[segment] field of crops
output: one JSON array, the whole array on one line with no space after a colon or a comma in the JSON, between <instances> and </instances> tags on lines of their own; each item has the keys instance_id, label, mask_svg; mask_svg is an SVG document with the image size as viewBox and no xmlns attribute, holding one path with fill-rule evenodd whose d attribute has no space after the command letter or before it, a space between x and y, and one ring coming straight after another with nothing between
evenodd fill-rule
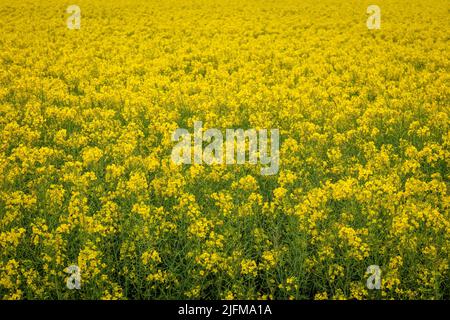
<instances>
[{"instance_id":1,"label":"field of crops","mask_svg":"<svg viewBox=\"0 0 450 320\"><path fill-rule=\"evenodd\" d=\"M0 13L0 299L450 299L450 198L449 193L450 125L450 2L446 0L351 0L121 0L25 1L1 0ZM279 129L279 170L273 175L261 175L261 164L175 164L171 159L173 131L182 127L192 132L196 121L201 121L204 128ZM367 6L375 4L381 9L381 29L367 28ZM80 29L68 28L68 5L77 5L81 10ZM368 266L379 266L381 283L379 290L367 286ZM78 287L69 286L72 265L80 269Z\"/></svg>"}]
</instances>

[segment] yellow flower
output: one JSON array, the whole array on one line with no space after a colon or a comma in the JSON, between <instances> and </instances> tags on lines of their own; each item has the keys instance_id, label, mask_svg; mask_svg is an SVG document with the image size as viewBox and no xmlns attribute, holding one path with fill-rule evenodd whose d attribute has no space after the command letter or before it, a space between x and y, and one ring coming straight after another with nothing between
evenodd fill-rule
<instances>
[{"instance_id":1,"label":"yellow flower","mask_svg":"<svg viewBox=\"0 0 450 320\"><path fill-rule=\"evenodd\" d=\"M251 260L245 259L241 261L241 274L244 275L249 275L255 277L257 276L257 265L255 261L253 260Z\"/></svg>"}]
</instances>

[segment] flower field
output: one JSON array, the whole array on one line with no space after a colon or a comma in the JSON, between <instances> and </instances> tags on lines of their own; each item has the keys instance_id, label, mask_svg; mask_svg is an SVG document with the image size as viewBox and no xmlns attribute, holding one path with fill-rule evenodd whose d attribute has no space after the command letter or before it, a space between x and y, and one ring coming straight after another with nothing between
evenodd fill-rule
<instances>
[{"instance_id":1,"label":"flower field","mask_svg":"<svg viewBox=\"0 0 450 320\"><path fill-rule=\"evenodd\" d=\"M1 0L0 9L0 299L450 299L450 198L449 193L450 125L450 3L446 0L351 1L329 0L123 0L25 1ZM176 164L171 161L172 133L178 128L192 129L195 121L202 121L204 128L279 129L279 171L272 175L261 175L261 164ZM367 6L375 4L381 8L381 29L367 29ZM73 3L81 8L80 29L68 29L66 8ZM368 288L369 266L380 266L380 289ZM69 288L70 266L79 267L80 288Z\"/></svg>"}]
</instances>

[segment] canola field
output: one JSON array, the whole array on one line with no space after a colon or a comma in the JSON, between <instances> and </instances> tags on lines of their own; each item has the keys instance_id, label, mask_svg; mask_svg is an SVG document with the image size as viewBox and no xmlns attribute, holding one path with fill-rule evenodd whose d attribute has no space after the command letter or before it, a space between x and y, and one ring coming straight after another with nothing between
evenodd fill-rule
<instances>
[{"instance_id":1,"label":"canola field","mask_svg":"<svg viewBox=\"0 0 450 320\"><path fill-rule=\"evenodd\" d=\"M121 0L25 1L1 0L0 13L0 299L450 299L449 127L450 97L450 3L446 0L412 1L270 0ZM172 133L177 127L192 130L194 121L203 121L203 128L278 128L280 132L279 171L273 175L260 175L260 165L176 165L171 161ZM374 4L381 8L381 29L367 29L367 7ZM69 29L67 7L73 4L81 8L80 29ZM367 286L369 265L380 269L380 289ZM79 288L68 286L71 265L79 268Z\"/></svg>"}]
</instances>

